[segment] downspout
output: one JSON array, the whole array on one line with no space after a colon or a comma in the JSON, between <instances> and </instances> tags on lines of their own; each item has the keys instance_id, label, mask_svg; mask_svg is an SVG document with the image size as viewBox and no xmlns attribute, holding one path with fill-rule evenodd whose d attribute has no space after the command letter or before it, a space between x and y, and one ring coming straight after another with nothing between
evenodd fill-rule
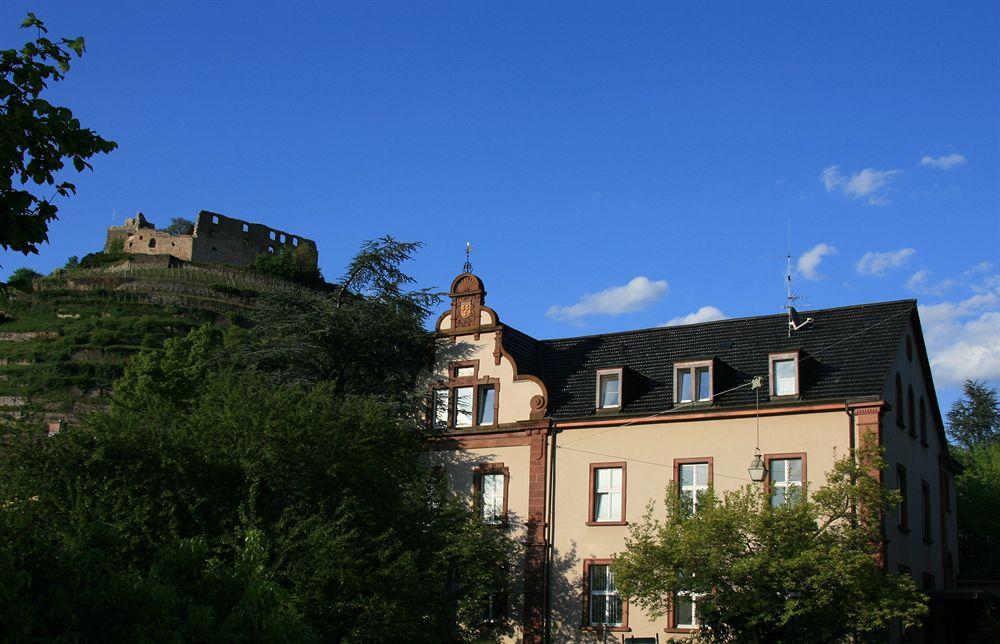
<instances>
[{"instance_id":1,"label":"downspout","mask_svg":"<svg viewBox=\"0 0 1000 644\"><path fill-rule=\"evenodd\" d=\"M544 633L544 642L551 643L551 595L550 590L552 561L554 554L555 489L556 475L555 477L557 438L558 429L552 424L549 458L547 506L545 541L545 565L543 579L544 596L543 601Z\"/></svg>"}]
</instances>

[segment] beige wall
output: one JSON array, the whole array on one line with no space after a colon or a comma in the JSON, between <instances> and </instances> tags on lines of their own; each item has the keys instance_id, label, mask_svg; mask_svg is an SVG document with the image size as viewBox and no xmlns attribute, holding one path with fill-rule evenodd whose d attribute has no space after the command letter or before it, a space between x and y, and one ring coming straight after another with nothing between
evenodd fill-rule
<instances>
[{"instance_id":1,"label":"beige wall","mask_svg":"<svg viewBox=\"0 0 1000 644\"><path fill-rule=\"evenodd\" d=\"M479 378L496 378L500 380L497 396L499 403L498 422L502 424L528 420L530 415L530 401L533 396L543 394L542 388L535 380L514 380L514 364L505 356L501 356L500 365L495 364L494 352L496 348L496 337L493 332L481 334L478 341L473 334L457 336L453 345L450 340L443 343L437 354L437 359L432 376L432 380L447 380L450 362L479 360Z\"/></svg>"},{"instance_id":2,"label":"beige wall","mask_svg":"<svg viewBox=\"0 0 1000 644\"><path fill-rule=\"evenodd\" d=\"M907 333L912 343L912 360L907 357L905 340L899 347L893 363L884 396L893 408L884 418L883 438L888 466L885 478L886 487L895 489L897 485L896 465L901 464L906 468L908 494L909 532L899 530L897 512L888 513L886 519L886 533L888 540L887 557L889 569L895 573L901 565L909 567L918 584L922 582L922 573L933 574L936 587L943 588L945 580L943 564L945 548L951 551L954 563L954 573L958 574L957 527L954 492L954 477L947 473L952 511L945 513L945 531L941 529L941 513L940 456L943 451L935 417L930 407L929 384L925 380L919 354L919 348L913 340L912 328L908 327ZM932 543L924 542L922 531L921 480L927 481L930 487ZM906 391L913 386L917 415L916 438L910 435L907 414ZM928 446L922 445L919 436L919 403L922 396L927 409ZM895 378L897 373L901 376L905 401L902 410L896 408ZM898 423L901 413L906 427L900 427Z\"/></svg>"},{"instance_id":3,"label":"beige wall","mask_svg":"<svg viewBox=\"0 0 1000 644\"><path fill-rule=\"evenodd\" d=\"M461 450L446 450L429 452L427 458L429 464L443 467L449 481L450 490L471 504L472 500L474 469L479 466L494 463L502 463L509 469L508 496L508 520L513 537L520 542L524 536L524 523L528 513L529 455L529 446L521 446L488 448ZM519 588L515 588L509 609L514 622L519 626L523 609L522 599ZM512 636L505 638L504 642L515 642L520 640L519 628ZM516 578L521 579L523 572L523 567L515 571ZM518 557L519 566L523 564L523 558Z\"/></svg>"},{"instance_id":4,"label":"beige wall","mask_svg":"<svg viewBox=\"0 0 1000 644\"><path fill-rule=\"evenodd\" d=\"M558 571L551 581L555 641L587 641L588 635L579 630L582 619L582 571L584 558L607 558L623 549L628 526L587 526L589 506L589 472L591 463L626 461L626 499L625 518L629 523L641 520L647 503L654 500L658 512L663 510L664 489L673 476L673 459L678 458L709 457L714 458L714 481L717 491L730 490L750 483L747 468L754 453L755 420L751 417L592 429L573 429L560 432L557 437L553 568ZM806 452L806 479L814 487L823 482L836 457L846 454L849 448L850 423L845 411L778 416L762 416L760 422L760 445L762 453ZM629 625L634 636L650 636L665 629L666 617L655 619L633 606L629 612Z\"/></svg>"}]
</instances>

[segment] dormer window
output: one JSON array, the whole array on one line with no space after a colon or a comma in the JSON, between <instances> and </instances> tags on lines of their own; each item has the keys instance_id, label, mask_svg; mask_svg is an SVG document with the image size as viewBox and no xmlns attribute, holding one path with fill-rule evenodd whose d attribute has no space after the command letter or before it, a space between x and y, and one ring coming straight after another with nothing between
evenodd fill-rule
<instances>
[{"instance_id":1,"label":"dormer window","mask_svg":"<svg viewBox=\"0 0 1000 644\"><path fill-rule=\"evenodd\" d=\"M713 397L713 385L712 360L705 361L677 363L674 368L674 378L675 386L674 403L710 402Z\"/></svg>"},{"instance_id":2,"label":"dormer window","mask_svg":"<svg viewBox=\"0 0 1000 644\"><path fill-rule=\"evenodd\" d=\"M799 395L799 376L798 369L799 357L798 352L771 354L769 358L770 366L770 393L771 397L794 396Z\"/></svg>"},{"instance_id":3,"label":"dormer window","mask_svg":"<svg viewBox=\"0 0 1000 644\"><path fill-rule=\"evenodd\" d=\"M597 371L597 409L616 409L621 407L621 400L622 368L616 368L614 369L605 369Z\"/></svg>"}]
</instances>

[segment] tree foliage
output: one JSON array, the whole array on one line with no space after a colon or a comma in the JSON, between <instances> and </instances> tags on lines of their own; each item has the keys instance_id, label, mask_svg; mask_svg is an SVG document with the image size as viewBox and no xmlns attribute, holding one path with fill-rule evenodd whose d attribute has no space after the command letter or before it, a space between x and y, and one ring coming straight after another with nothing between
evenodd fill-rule
<instances>
[{"instance_id":1,"label":"tree foliage","mask_svg":"<svg viewBox=\"0 0 1000 644\"><path fill-rule=\"evenodd\" d=\"M275 253L265 253L258 255L250 269L262 274L289 280L306 286L317 287L325 287L326 283L317 267L303 261L294 251L287 247L282 247Z\"/></svg>"},{"instance_id":2,"label":"tree foliage","mask_svg":"<svg viewBox=\"0 0 1000 644\"><path fill-rule=\"evenodd\" d=\"M955 402L948 414L949 434L953 442L952 453L965 469L956 479L956 488L960 557L963 575L967 577L994 579L1000 577L1000 516L995 512L983 512L983 508L1000 507L1000 405L997 398L997 390L982 382L967 380L964 384L964 396Z\"/></svg>"},{"instance_id":3,"label":"tree foliage","mask_svg":"<svg viewBox=\"0 0 1000 644\"><path fill-rule=\"evenodd\" d=\"M997 397L997 390L980 381L966 380L963 385L963 397L955 401L947 416L949 428L949 436L952 442L965 449L996 443L1000 438L1000 404Z\"/></svg>"},{"instance_id":4,"label":"tree foliage","mask_svg":"<svg viewBox=\"0 0 1000 644\"><path fill-rule=\"evenodd\" d=\"M180 217L174 217L168 225L160 230L173 235L185 235L192 234L195 226L194 222L188 219Z\"/></svg>"},{"instance_id":5,"label":"tree foliage","mask_svg":"<svg viewBox=\"0 0 1000 644\"><path fill-rule=\"evenodd\" d=\"M421 428L405 394L396 393L404 382L398 362L371 363L363 374L349 361L356 343L397 344L405 355L407 342L422 345L426 335L390 336L396 326L370 326L377 304L356 296L339 307L313 309L312 315L334 315L346 329L339 346L343 353L321 354L341 367L317 367L317 377L293 379L244 362L239 346L267 343L277 328L265 324L250 329L201 327L133 360L115 386L110 409L42 441L31 435L10 434L0 452L0 621L0 632L13 639L200 641L465 641L495 638L499 631L480 620L489 592L508 589L518 553L507 532L480 521L421 461ZM420 317L408 323L419 329Z\"/></svg>"},{"instance_id":6,"label":"tree foliage","mask_svg":"<svg viewBox=\"0 0 1000 644\"><path fill-rule=\"evenodd\" d=\"M21 48L0 50L0 173L0 247L28 254L37 252L37 244L48 241L48 223L57 218L58 208L52 200L57 196L67 197L76 191L76 185L56 178L69 160L77 172L92 168L88 160L97 153L109 153L117 147L116 143L104 139L92 130L83 127L69 108L51 104L41 96L50 83L61 81L69 70L73 56L81 57L85 50L84 38L51 40L45 36L47 31L43 22L29 12L21 27L37 29L38 37ZM19 187L29 183L50 187L51 193L41 196Z\"/></svg>"},{"instance_id":7,"label":"tree foliage","mask_svg":"<svg viewBox=\"0 0 1000 644\"><path fill-rule=\"evenodd\" d=\"M665 518L656 518L651 505L643 522L633 526L624 551L616 556L613 564L619 589L634 602L658 616L670 611L676 593L698 593L697 612L701 627L697 635L702 641L745 642L844 641L850 635L864 641L880 641L894 618L915 625L927 609L911 577L885 571L879 562L881 545L880 512L898 502L897 492L884 489L872 472L884 465L878 448L868 445L837 461L825 484L796 502L773 507L765 488L753 484L718 497L711 489L693 516L683 509L675 486L667 489Z\"/></svg>"}]
</instances>

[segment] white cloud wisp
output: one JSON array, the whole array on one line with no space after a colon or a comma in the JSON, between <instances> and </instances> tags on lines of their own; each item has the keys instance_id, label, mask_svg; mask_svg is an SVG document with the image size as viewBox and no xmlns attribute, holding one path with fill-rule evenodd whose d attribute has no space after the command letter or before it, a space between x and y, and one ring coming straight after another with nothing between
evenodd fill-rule
<instances>
[{"instance_id":1,"label":"white cloud wisp","mask_svg":"<svg viewBox=\"0 0 1000 644\"><path fill-rule=\"evenodd\" d=\"M573 305L552 305L545 315L558 320L577 322L590 315L604 315L615 316L640 310L659 300L667 293L669 286L666 280L651 280L644 276L637 276L624 285L611 287L596 293L585 294Z\"/></svg>"},{"instance_id":2,"label":"white cloud wisp","mask_svg":"<svg viewBox=\"0 0 1000 644\"><path fill-rule=\"evenodd\" d=\"M879 277L884 276L888 269L904 266L913 255L916 254L916 250L912 248L905 248L897 251L879 252L868 252L859 260L856 266L857 272L862 275L870 275Z\"/></svg>"},{"instance_id":3,"label":"white cloud wisp","mask_svg":"<svg viewBox=\"0 0 1000 644\"><path fill-rule=\"evenodd\" d=\"M821 173L820 178L827 192L840 194L846 197L863 201L867 205L881 206L889 203L888 194L888 188L891 181L904 172L898 169L884 170L877 170L866 168L851 175L842 174L837 165L832 165L825 168Z\"/></svg>"},{"instance_id":4,"label":"white cloud wisp","mask_svg":"<svg viewBox=\"0 0 1000 644\"><path fill-rule=\"evenodd\" d=\"M729 318L720 309L714 306L703 306L696 311L683 316L673 318L660 326L667 326L686 325L719 320Z\"/></svg>"},{"instance_id":5,"label":"white cloud wisp","mask_svg":"<svg viewBox=\"0 0 1000 644\"><path fill-rule=\"evenodd\" d=\"M937 168L943 170L947 170L965 163L967 159L961 154L954 153L936 157L926 155L921 158L920 165Z\"/></svg>"},{"instance_id":6,"label":"white cloud wisp","mask_svg":"<svg viewBox=\"0 0 1000 644\"><path fill-rule=\"evenodd\" d=\"M837 254L836 248L824 243L820 243L815 246L801 255L798 259L796 267L797 273L806 279L811 280L817 280L823 277L818 271L819 266L825 256Z\"/></svg>"}]
</instances>

